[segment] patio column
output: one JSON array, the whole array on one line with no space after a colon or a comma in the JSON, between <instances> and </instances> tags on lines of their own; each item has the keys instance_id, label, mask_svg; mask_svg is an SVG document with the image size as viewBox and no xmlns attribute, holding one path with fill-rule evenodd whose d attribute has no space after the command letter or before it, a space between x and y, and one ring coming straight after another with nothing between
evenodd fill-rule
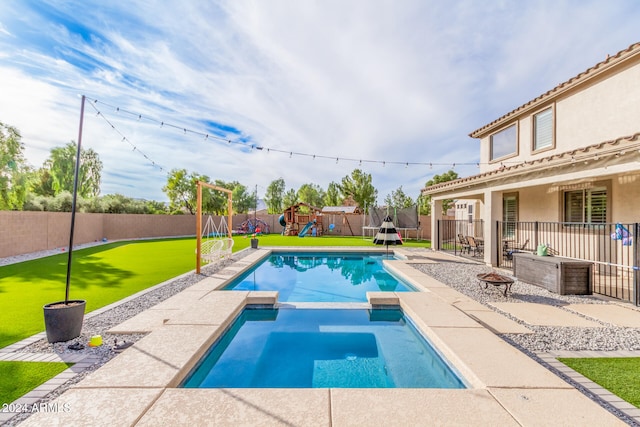
<instances>
[{"instance_id":1,"label":"patio column","mask_svg":"<svg viewBox=\"0 0 640 427\"><path fill-rule=\"evenodd\" d=\"M502 192L496 192L488 190L484 194L484 201L482 219L483 219L484 255L484 261L487 265L496 266L498 263L498 253L497 248L502 246L497 237L497 221L502 220L502 206L503 208Z\"/></svg>"},{"instance_id":2,"label":"patio column","mask_svg":"<svg viewBox=\"0 0 640 427\"><path fill-rule=\"evenodd\" d=\"M431 247L433 251L439 249L438 244L440 240L439 232L438 227L438 220L443 219L442 208L443 203L442 200L434 200L432 197L431 204Z\"/></svg>"}]
</instances>

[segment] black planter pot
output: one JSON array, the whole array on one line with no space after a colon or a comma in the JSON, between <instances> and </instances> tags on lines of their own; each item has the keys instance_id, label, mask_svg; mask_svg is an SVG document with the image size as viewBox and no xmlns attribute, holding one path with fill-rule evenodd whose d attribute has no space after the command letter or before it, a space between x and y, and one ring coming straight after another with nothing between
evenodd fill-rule
<instances>
[{"instance_id":1,"label":"black planter pot","mask_svg":"<svg viewBox=\"0 0 640 427\"><path fill-rule=\"evenodd\" d=\"M70 300L67 305L62 301L45 305L44 307L44 317L47 339L49 343L68 341L80 336L86 304L85 300Z\"/></svg>"},{"instance_id":2,"label":"black planter pot","mask_svg":"<svg viewBox=\"0 0 640 427\"><path fill-rule=\"evenodd\" d=\"M258 239L256 238L252 238L251 241L251 248L253 249L257 249L258 247Z\"/></svg>"}]
</instances>

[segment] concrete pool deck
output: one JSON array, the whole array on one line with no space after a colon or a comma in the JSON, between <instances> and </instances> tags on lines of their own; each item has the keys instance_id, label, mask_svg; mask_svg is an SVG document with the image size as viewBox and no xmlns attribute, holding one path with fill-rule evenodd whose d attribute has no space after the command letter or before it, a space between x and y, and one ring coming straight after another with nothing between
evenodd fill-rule
<instances>
[{"instance_id":1,"label":"concrete pool deck","mask_svg":"<svg viewBox=\"0 0 640 427\"><path fill-rule=\"evenodd\" d=\"M69 411L33 414L20 425L27 426L56 425L191 425L307 425L311 426L410 425L625 425L622 421L541 365L500 338L498 333L531 333L526 327L503 316L408 265L405 261L387 261L387 267L423 291L414 293L369 293L369 299L373 305L398 303L406 313L465 379L470 388L461 390L421 389L189 389L176 388L210 346L225 330L246 305L275 303L277 296L276 292L217 291L227 280L268 255L270 250L258 249L222 272L206 279L111 329L115 333L146 332L146 336L56 399L59 407L68 407ZM448 262L447 255L431 253L418 262Z\"/></svg>"}]
</instances>

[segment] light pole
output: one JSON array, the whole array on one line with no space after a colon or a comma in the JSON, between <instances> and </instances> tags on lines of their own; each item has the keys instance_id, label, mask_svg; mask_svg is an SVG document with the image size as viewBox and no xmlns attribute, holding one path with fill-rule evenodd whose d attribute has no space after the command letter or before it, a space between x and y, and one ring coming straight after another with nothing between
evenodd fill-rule
<instances>
[{"instance_id":1,"label":"light pole","mask_svg":"<svg viewBox=\"0 0 640 427\"><path fill-rule=\"evenodd\" d=\"M81 100L81 107L77 148L74 176L73 194L71 212L70 236L69 241L67 270L66 277L65 300L65 305L68 305L69 301L70 282L72 261L73 245L77 197L80 162L81 148L83 129L83 125L85 101L85 95L82 95Z\"/></svg>"}]
</instances>

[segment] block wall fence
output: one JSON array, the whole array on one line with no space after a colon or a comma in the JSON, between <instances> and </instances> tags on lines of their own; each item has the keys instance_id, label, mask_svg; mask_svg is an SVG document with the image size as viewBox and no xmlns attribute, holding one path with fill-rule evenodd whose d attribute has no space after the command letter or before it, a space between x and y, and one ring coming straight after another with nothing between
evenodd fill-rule
<instances>
[{"instance_id":1,"label":"block wall fence","mask_svg":"<svg viewBox=\"0 0 640 427\"><path fill-rule=\"evenodd\" d=\"M77 213L76 218L74 244L81 244L98 241L104 238L110 241L147 238L195 236L196 217L192 215L158 215ZM69 241L70 213L17 211L0 211L0 258L40 251L67 248ZM350 236L362 236L363 217L359 215L336 215L323 216L323 227L326 234ZM430 240L430 216L420 216L421 231L411 230L407 231L407 237ZM283 227L279 223L279 214L263 214L256 217L269 225L271 233L280 233ZM240 214L233 216L233 228L235 229L254 215ZM213 216L215 224L219 224L220 216ZM330 223L335 225L332 233L328 232Z\"/></svg>"}]
</instances>

